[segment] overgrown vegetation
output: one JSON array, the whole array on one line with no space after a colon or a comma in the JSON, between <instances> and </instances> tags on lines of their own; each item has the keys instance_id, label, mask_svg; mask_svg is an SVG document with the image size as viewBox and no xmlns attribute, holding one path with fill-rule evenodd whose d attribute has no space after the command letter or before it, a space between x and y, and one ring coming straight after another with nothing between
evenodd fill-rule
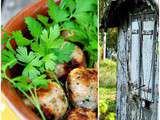
<instances>
[{"instance_id":1,"label":"overgrown vegetation","mask_svg":"<svg viewBox=\"0 0 160 120\"><path fill-rule=\"evenodd\" d=\"M99 70L100 74L100 79L99 83L100 87L105 87L110 88L115 87L116 83L116 62L111 60L106 59L105 61L101 61L100 66L100 72Z\"/></svg>"},{"instance_id":2,"label":"overgrown vegetation","mask_svg":"<svg viewBox=\"0 0 160 120\"><path fill-rule=\"evenodd\" d=\"M115 120L116 118L115 114L116 110L116 62L111 60L106 59L105 61L101 61L100 64L100 82L99 95L100 93L99 97L100 115L100 120Z\"/></svg>"}]
</instances>

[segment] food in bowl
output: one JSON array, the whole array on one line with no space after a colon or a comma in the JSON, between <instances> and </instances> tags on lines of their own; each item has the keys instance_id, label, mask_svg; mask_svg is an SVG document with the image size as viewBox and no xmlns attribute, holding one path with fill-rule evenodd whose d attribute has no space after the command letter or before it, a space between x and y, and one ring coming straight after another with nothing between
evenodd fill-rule
<instances>
[{"instance_id":1,"label":"food in bowl","mask_svg":"<svg viewBox=\"0 0 160 120\"><path fill-rule=\"evenodd\" d=\"M97 75L96 70L92 70L97 60L97 1L95 0L88 1L76 0L62 0L58 5L52 0L48 0L48 15L39 15L35 18L31 17L27 17L24 19L26 26L26 30L20 30L9 32L4 31L2 42L3 46L2 55L2 78L7 80L11 83L12 87L16 89L18 96L23 100L25 105L29 107L38 116L42 119L45 120L53 119L57 120L62 119L67 119L68 114L71 110L80 108L81 109L87 108L87 109L95 112L97 108L97 104L96 102L98 91L96 91L98 86L97 81ZM89 73L90 78L88 78L88 87L94 87L93 92L91 88L86 89L95 95L91 94L89 98L89 102L81 105L78 102L71 99L72 95L68 90L72 88L69 86L66 88L65 84L75 76L68 76L77 69L83 69L85 70L81 72L91 71L95 73L93 74ZM10 75L9 77L6 71L10 71ZM93 84L92 81L92 76L94 79ZM81 99L85 98L83 95ZM78 103L76 106L75 103ZM87 82L87 78L85 81ZM76 91L76 87L74 90ZM83 83L82 86L83 89Z\"/></svg>"}]
</instances>

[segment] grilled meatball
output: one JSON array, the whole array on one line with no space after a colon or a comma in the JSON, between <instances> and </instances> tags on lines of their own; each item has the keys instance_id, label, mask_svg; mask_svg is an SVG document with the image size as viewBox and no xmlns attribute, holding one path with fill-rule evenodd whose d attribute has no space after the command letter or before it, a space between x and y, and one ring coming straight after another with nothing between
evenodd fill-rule
<instances>
[{"instance_id":1,"label":"grilled meatball","mask_svg":"<svg viewBox=\"0 0 160 120\"><path fill-rule=\"evenodd\" d=\"M71 55L72 61L73 66L75 64L77 64L78 66L82 65L80 66L85 66L85 61L86 63L85 58L83 51L77 46L76 45L75 49Z\"/></svg>"},{"instance_id":2,"label":"grilled meatball","mask_svg":"<svg viewBox=\"0 0 160 120\"><path fill-rule=\"evenodd\" d=\"M52 118L53 116L55 120L60 118L64 116L63 115L66 113L68 106L68 102L65 94L62 88L55 82L51 82L50 84L49 82L48 89L40 89L38 92L38 96L40 104L47 118Z\"/></svg>"},{"instance_id":3,"label":"grilled meatball","mask_svg":"<svg viewBox=\"0 0 160 120\"><path fill-rule=\"evenodd\" d=\"M67 73L66 68L66 64L65 63L63 64L58 64L56 67L56 68L55 72L57 77L59 78L66 75Z\"/></svg>"},{"instance_id":4,"label":"grilled meatball","mask_svg":"<svg viewBox=\"0 0 160 120\"><path fill-rule=\"evenodd\" d=\"M76 108L70 111L68 116L67 119L68 120L96 120L96 113L91 110L83 108Z\"/></svg>"},{"instance_id":5,"label":"grilled meatball","mask_svg":"<svg viewBox=\"0 0 160 120\"><path fill-rule=\"evenodd\" d=\"M69 97L75 107L79 107L88 108L93 110L96 109L97 105L98 88L97 71L94 69L90 69L82 67L81 68L77 68L71 71L68 76L67 80L66 87L68 91Z\"/></svg>"},{"instance_id":6,"label":"grilled meatball","mask_svg":"<svg viewBox=\"0 0 160 120\"><path fill-rule=\"evenodd\" d=\"M71 59L72 58L70 62L69 63L59 64L56 66L56 74L58 78L65 76L73 69L80 66L85 66L85 57L83 51L77 46L76 45L75 49L71 55Z\"/></svg>"}]
</instances>

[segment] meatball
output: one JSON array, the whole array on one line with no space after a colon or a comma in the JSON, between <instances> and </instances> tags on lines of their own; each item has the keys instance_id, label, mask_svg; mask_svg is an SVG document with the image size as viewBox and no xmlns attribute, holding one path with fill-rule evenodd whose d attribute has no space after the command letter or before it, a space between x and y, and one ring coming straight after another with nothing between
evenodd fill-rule
<instances>
[{"instance_id":1,"label":"meatball","mask_svg":"<svg viewBox=\"0 0 160 120\"><path fill-rule=\"evenodd\" d=\"M75 49L71 55L71 59L72 58L70 62L69 63L59 64L56 66L56 71L55 72L58 78L65 76L73 69L80 66L85 66L86 63L84 54L82 50L77 46L76 45Z\"/></svg>"},{"instance_id":2,"label":"meatball","mask_svg":"<svg viewBox=\"0 0 160 120\"><path fill-rule=\"evenodd\" d=\"M96 120L96 113L91 110L83 108L76 108L72 110L71 110L68 115L67 120Z\"/></svg>"},{"instance_id":3,"label":"meatball","mask_svg":"<svg viewBox=\"0 0 160 120\"><path fill-rule=\"evenodd\" d=\"M85 57L83 51L77 46L76 45L75 49L71 55L72 61L73 66L75 64L77 64L78 66L82 65L80 66L85 66L86 60L85 62Z\"/></svg>"},{"instance_id":4,"label":"meatball","mask_svg":"<svg viewBox=\"0 0 160 120\"><path fill-rule=\"evenodd\" d=\"M63 90L60 85L55 82L51 82L50 84L49 82L48 89L40 89L38 92L38 96L41 107L45 114L47 118L52 118L53 116L55 120L56 120L63 117L67 110L68 106L68 102L65 94Z\"/></svg>"},{"instance_id":5,"label":"meatball","mask_svg":"<svg viewBox=\"0 0 160 120\"><path fill-rule=\"evenodd\" d=\"M55 73L58 78L59 78L66 75L67 73L66 68L66 64L58 64L56 67Z\"/></svg>"},{"instance_id":6,"label":"meatball","mask_svg":"<svg viewBox=\"0 0 160 120\"><path fill-rule=\"evenodd\" d=\"M97 108L97 104L98 88L97 71L95 69L91 69L82 67L81 68L77 68L71 71L69 74L67 79L66 86L68 93L69 97L71 101L75 107L79 107L88 108L93 110Z\"/></svg>"}]
</instances>

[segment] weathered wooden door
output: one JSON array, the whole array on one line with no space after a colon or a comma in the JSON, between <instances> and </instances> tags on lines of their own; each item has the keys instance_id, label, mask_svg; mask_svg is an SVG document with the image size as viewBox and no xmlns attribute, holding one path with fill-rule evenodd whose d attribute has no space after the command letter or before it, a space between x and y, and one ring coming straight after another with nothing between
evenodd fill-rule
<instances>
[{"instance_id":1,"label":"weathered wooden door","mask_svg":"<svg viewBox=\"0 0 160 120\"><path fill-rule=\"evenodd\" d=\"M118 64L117 87L117 120L158 120L157 115L158 107L157 109L158 103L158 55L157 51L158 41L158 29L157 18L156 14L152 11L147 11L143 12L135 12L129 15L129 21L126 20L119 28L118 49Z\"/></svg>"}]
</instances>

